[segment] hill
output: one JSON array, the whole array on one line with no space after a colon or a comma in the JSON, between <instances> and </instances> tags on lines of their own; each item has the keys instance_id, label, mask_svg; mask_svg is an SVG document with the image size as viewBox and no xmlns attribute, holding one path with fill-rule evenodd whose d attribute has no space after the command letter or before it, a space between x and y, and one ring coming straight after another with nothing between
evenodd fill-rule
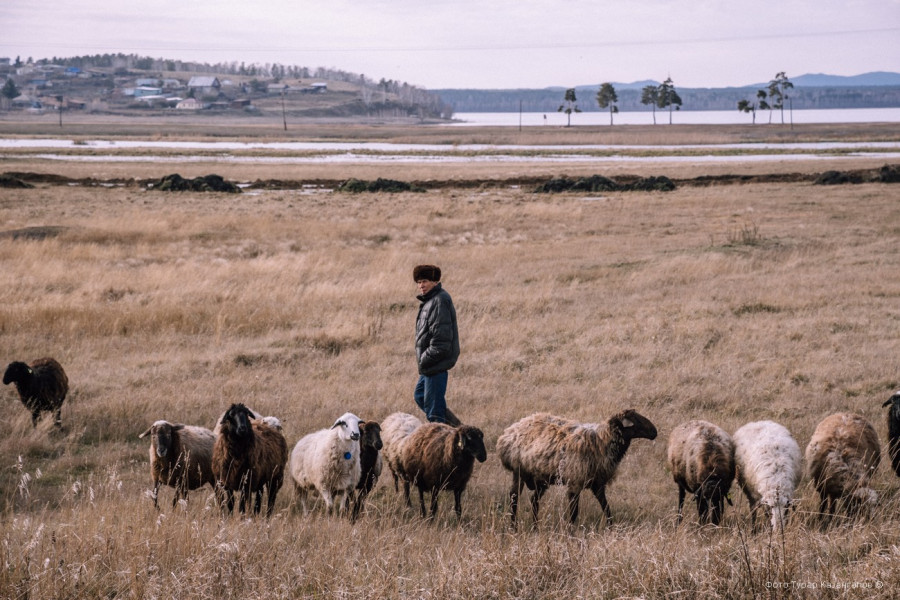
<instances>
[{"instance_id":1,"label":"hill","mask_svg":"<svg viewBox=\"0 0 900 600\"><path fill-rule=\"evenodd\" d=\"M792 95L793 109L881 108L900 107L900 73L874 72L850 77L816 74L803 75L790 79L794 86ZM457 112L519 112L554 112L562 102L565 87L550 87L541 89L516 89L494 90L464 89L437 89L432 91ZM682 110L734 110L739 100L753 100L757 90L767 87L768 82L739 87L717 88L678 88L675 81L677 91L683 101ZM641 90L648 85L659 85L655 80L645 80L631 83L614 83L619 100L618 105L620 111L646 111L648 106L641 104ZM581 111L600 111L594 98L600 86L598 82L593 85L580 85L575 87Z\"/></svg>"},{"instance_id":2,"label":"hill","mask_svg":"<svg viewBox=\"0 0 900 600\"><path fill-rule=\"evenodd\" d=\"M362 75L339 70L270 64L263 65L230 63L208 64L117 54L46 59L28 63L0 64L0 87L12 85L16 93L2 96L3 109L36 111L75 110L114 114L150 114L176 110L223 113L277 114L286 118L331 118L368 117L414 119L418 120L441 118L448 109L435 94L404 82L382 79L376 82Z\"/></svg>"}]
</instances>

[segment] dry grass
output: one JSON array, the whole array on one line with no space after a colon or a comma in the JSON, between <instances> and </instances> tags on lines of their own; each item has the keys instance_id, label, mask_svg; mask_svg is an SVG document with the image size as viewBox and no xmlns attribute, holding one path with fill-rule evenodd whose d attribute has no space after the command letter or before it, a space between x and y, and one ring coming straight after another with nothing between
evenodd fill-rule
<instances>
[{"instance_id":1,"label":"dry grass","mask_svg":"<svg viewBox=\"0 0 900 600\"><path fill-rule=\"evenodd\" d=\"M645 193L539 196L518 189L448 190L423 194L353 196L275 191L233 196L54 187L5 191L0 199L0 231L33 226L64 226L59 236L33 241L0 237L0 337L5 361L55 355L66 368L73 386L58 433L45 420L35 432L12 388L3 388L0 446L0 598L309 598L829 597L895 597L900 586L900 481L884 463L874 480L883 500L874 516L819 529L814 494L806 481L800 488L801 508L782 538L751 529L745 500L735 487L723 528L674 527L676 488L663 464L668 431L687 418L708 418L730 431L751 420L770 418L785 424L804 447L819 419L849 409L870 418L884 441L883 400L900 385L900 218L900 189L888 185L826 186L764 184ZM410 268L423 261L440 263L459 312L464 356L451 374L448 396L456 413L485 431L489 460L478 466L464 498L462 523L452 517L451 498L442 498L438 520L431 524L406 511L385 474L358 524L297 510L289 484L282 490L272 520L221 519L206 489L173 508L164 489L159 513L151 506L146 442L136 436L157 418L209 426L231 401L283 418L289 444L348 410L377 420L396 410L412 412L414 291ZM548 494L540 524L513 534L505 524L508 477L491 451L498 435L512 420L541 409L592 422L630 405L649 417L661 431L656 442L636 441L608 493L617 524L607 528L596 502L585 493L577 528L564 525L560 490Z\"/></svg>"}]
</instances>

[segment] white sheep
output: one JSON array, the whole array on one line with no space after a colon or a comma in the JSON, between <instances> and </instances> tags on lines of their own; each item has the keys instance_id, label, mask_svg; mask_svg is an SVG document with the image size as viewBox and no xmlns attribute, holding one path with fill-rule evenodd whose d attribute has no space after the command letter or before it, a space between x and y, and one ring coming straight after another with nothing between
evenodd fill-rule
<instances>
[{"instance_id":1,"label":"white sheep","mask_svg":"<svg viewBox=\"0 0 900 600\"><path fill-rule=\"evenodd\" d=\"M151 434L151 443L149 452L151 477L154 484L153 495L154 506L158 506L158 488L163 484L174 488L173 508L180 497L187 498L187 492L201 487L208 482L214 488L215 482L211 464L215 437L212 431L203 427L171 423L164 420L158 420L138 437L143 438Z\"/></svg>"},{"instance_id":2,"label":"white sheep","mask_svg":"<svg viewBox=\"0 0 900 600\"><path fill-rule=\"evenodd\" d=\"M783 531L788 512L792 506L794 494L802 476L802 455L799 446L787 428L772 421L758 421L746 424L738 429L732 437L735 447L735 467L737 481L748 499L755 523L756 510L761 506L769 513L773 531Z\"/></svg>"},{"instance_id":3,"label":"white sheep","mask_svg":"<svg viewBox=\"0 0 900 600\"><path fill-rule=\"evenodd\" d=\"M731 504L728 493L735 475L734 456L734 443L728 433L718 426L703 420L691 420L674 428L670 435L667 451L667 464L678 487L678 522L681 521L684 498L687 491L695 495L700 523L710 522L714 525L718 525L724 512L724 504L726 500Z\"/></svg>"},{"instance_id":4,"label":"white sheep","mask_svg":"<svg viewBox=\"0 0 900 600\"><path fill-rule=\"evenodd\" d=\"M307 511L306 499L308 491L315 490L320 494L326 505L328 513L334 511L336 498L343 495L337 509L342 511L352 499L361 474L360 459L360 418L352 413L345 413L328 429L323 429L306 435L298 441L290 455L290 471L295 483L295 490L305 512Z\"/></svg>"},{"instance_id":5,"label":"white sheep","mask_svg":"<svg viewBox=\"0 0 900 600\"><path fill-rule=\"evenodd\" d=\"M534 491L531 500L533 518L536 522L541 498L551 484L561 484L567 487L569 521L574 523L578 513L579 494L585 489L591 490L603 509L608 523L613 519L606 497L606 487L614 478L619 464L629 448L632 440L638 438L655 439L658 431L649 420L630 408L613 416L603 423L582 423L544 413L530 415L507 427L498 439L496 446L498 455L504 467L512 472L513 480L510 495L512 524L515 528L518 500L525 486Z\"/></svg>"},{"instance_id":6,"label":"white sheep","mask_svg":"<svg viewBox=\"0 0 900 600\"><path fill-rule=\"evenodd\" d=\"M848 513L853 513L864 507L872 507L877 503L878 495L870 486L872 477L880 462L880 446L875 429L863 416L850 413L835 413L822 420L818 425L806 449L805 455L809 476L820 496L820 513L824 516L834 512L840 502Z\"/></svg>"},{"instance_id":7,"label":"white sheep","mask_svg":"<svg viewBox=\"0 0 900 600\"><path fill-rule=\"evenodd\" d=\"M383 445L382 452L384 462L392 473L395 491L398 491L398 480L403 481L406 501L408 506L411 506L410 495L410 483L403 471L402 458L403 448L410 435L424 423L416 416L402 412L397 412L391 414L382 421L381 437Z\"/></svg>"}]
</instances>

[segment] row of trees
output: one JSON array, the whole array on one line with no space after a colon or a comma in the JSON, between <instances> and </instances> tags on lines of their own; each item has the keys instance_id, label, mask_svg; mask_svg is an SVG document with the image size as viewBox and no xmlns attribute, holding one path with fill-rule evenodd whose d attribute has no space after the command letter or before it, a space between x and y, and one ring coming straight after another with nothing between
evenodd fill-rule
<instances>
[{"instance_id":1,"label":"row of trees","mask_svg":"<svg viewBox=\"0 0 900 600\"><path fill-rule=\"evenodd\" d=\"M672 124L672 110L680 110L682 100L675 88L672 80L669 76L664 82L658 85L649 85L642 88L641 103L647 105L651 105L653 109L653 123L656 124L656 109L668 109L669 115L669 124ZM618 112L618 98L615 88L612 83L604 82L595 96L600 109L608 109L610 114L610 125L613 126L613 115ZM576 88L568 88L565 93L563 104L559 106L558 111L567 114L567 126L571 126L571 115L582 111L577 105Z\"/></svg>"},{"instance_id":2,"label":"row of trees","mask_svg":"<svg viewBox=\"0 0 900 600\"><path fill-rule=\"evenodd\" d=\"M785 125L784 114L785 102L788 102L791 125L793 123L791 98L788 91L795 87L783 71L777 74L769 83L767 88L758 90L756 96L756 102L745 100L740 100L737 105L739 112L752 113L754 125L756 121L756 110L769 110L769 123L771 124L773 110L779 110L781 115L781 124Z\"/></svg>"},{"instance_id":3,"label":"row of trees","mask_svg":"<svg viewBox=\"0 0 900 600\"><path fill-rule=\"evenodd\" d=\"M779 110L781 114L781 124L785 124L784 111L787 102L792 124L792 106L789 92L794 86L782 70L771 80L766 88L757 91L756 102L745 100L739 101L737 107L741 112L753 113L753 123L756 123L756 109L769 110L769 123L771 124L773 110ZM653 106L653 123L656 124L656 108L669 111L669 124L672 124L672 112L681 108L682 100L675 88L672 80L669 76L664 82L658 85L649 85L642 88L641 104ZM618 96L612 83L602 83L596 95L597 104L601 109L609 110L611 127L613 124L613 115L618 112ZM571 115L582 111L578 108L575 88L568 88L565 93L563 104L559 106L558 111L567 114L567 126L571 126Z\"/></svg>"}]
</instances>

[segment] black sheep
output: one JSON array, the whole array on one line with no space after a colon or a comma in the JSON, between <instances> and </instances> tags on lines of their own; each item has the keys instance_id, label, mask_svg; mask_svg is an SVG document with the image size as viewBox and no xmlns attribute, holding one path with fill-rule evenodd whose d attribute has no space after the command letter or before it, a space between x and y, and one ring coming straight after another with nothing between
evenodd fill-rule
<instances>
[{"instance_id":1,"label":"black sheep","mask_svg":"<svg viewBox=\"0 0 900 600\"><path fill-rule=\"evenodd\" d=\"M884 408L890 406L887 415L888 439L888 452L893 469L898 476L900 476L900 390L897 390L883 405Z\"/></svg>"},{"instance_id":2,"label":"black sheep","mask_svg":"<svg viewBox=\"0 0 900 600\"><path fill-rule=\"evenodd\" d=\"M359 482L356 487L357 493L353 508L353 518L358 515L367 496L374 487L382 471L383 462L380 452L383 446L381 435L381 428L379 423L374 421L361 421L359 425L360 433L360 465L361 473Z\"/></svg>"},{"instance_id":3,"label":"black sheep","mask_svg":"<svg viewBox=\"0 0 900 600\"><path fill-rule=\"evenodd\" d=\"M47 357L34 360L30 366L23 362L16 361L9 364L3 378L3 384L15 383L19 395L22 402L32 413L32 423L35 428L41 412L45 411L55 413L55 423L56 427L61 427L61 407L68 392L68 379L61 365L55 359Z\"/></svg>"}]
</instances>

